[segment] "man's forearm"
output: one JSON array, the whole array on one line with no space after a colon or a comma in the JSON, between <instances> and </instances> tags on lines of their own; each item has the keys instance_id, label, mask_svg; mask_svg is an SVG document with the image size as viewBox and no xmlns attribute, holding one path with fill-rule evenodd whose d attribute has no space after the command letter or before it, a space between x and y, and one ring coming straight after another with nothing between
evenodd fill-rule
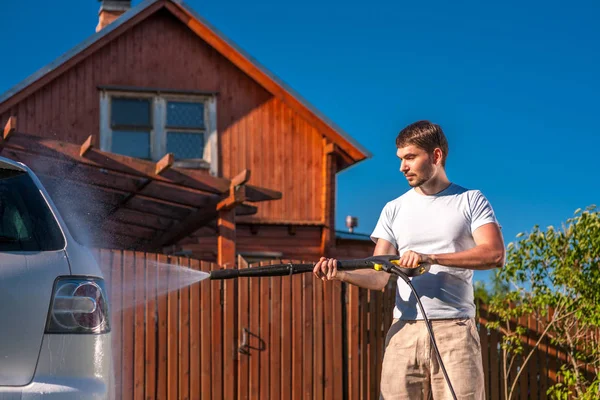
<instances>
[{"instance_id":1,"label":"man's forearm","mask_svg":"<svg viewBox=\"0 0 600 400\"><path fill-rule=\"evenodd\" d=\"M389 279L390 275L389 273L382 271L377 271L370 269L357 269L359 270L345 271L337 271L337 278L342 281L348 283L364 288L372 290L380 290L384 289Z\"/></svg>"},{"instance_id":2,"label":"man's forearm","mask_svg":"<svg viewBox=\"0 0 600 400\"><path fill-rule=\"evenodd\" d=\"M431 259L432 263L450 267L454 267L478 270L484 270L503 267L505 254L503 249L498 249L488 245L482 244L468 250L454 253L438 254L428 255Z\"/></svg>"}]
</instances>

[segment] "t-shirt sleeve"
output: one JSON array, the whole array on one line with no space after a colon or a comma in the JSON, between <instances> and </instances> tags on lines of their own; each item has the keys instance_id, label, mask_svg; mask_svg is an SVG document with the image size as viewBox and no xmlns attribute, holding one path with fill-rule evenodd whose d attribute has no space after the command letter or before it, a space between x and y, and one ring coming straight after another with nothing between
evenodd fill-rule
<instances>
[{"instance_id":1,"label":"t-shirt sleeve","mask_svg":"<svg viewBox=\"0 0 600 400\"><path fill-rule=\"evenodd\" d=\"M392 229L393 215L393 211L389 203L383 208L378 221L371 235L371 240L376 243L378 239L383 239L388 241L393 244L394 247L397 248L397 244Z\"/></svg>"},{"instance_id":2,"label":"t-shirt sleeve","mask_svg":"<svg viewBox=\"0 0 600 400\"><path fill-rule=\"evenodd\" d=\"M473 232L478 228L488 223L496 223L500 227L492 207L488 200L480 191L474 191L473 195L470 201L471 225L471 232Z\"/></svg>"}]
</instances>

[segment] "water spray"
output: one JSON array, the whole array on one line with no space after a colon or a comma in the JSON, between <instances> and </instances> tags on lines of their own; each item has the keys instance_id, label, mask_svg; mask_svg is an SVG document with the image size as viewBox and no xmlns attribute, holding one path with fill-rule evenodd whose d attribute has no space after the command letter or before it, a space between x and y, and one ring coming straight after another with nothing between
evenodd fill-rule
<instances>
[{"instance_id":1,"label":"water spray","mask_svg":"<svg viewBox=\"0 0 600 400\"><path fill-rule=\"evenodd\" d=\"M416 268L406 268L399 266L399 256L385 255L383 256L375 256L362 259L344 260L337 260L337 270L346 271L360 269L374 269L378 271L384 271L397 276L405 282L406 282L414 294L424 319L438 360L448 386L454 400L457 399L456 395L450 381L435 340L433 332L428 319L421 302L419 296L411 282L411 278L421 275L429 271L430 264L422 263ZM210 272L209 276L211 280L216 280L231 279L245 277L263 277L292 275L301 273L312 272L316 264L314 263L284 263L268 266L240 269L231 269L215 270Z\"/></svg>"}]
</instances>

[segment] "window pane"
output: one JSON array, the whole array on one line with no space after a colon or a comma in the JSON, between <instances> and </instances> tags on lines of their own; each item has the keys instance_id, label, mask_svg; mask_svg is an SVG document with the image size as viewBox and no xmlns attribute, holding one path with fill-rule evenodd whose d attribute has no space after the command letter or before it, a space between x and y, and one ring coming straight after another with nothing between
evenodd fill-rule
<instances>
[{"instance_id":1,"label":"window pane","mask_svg":"<svg viewBox=\"0 0 600 400\"><path fill-rule=\"evenodd\" d=\"M150 133L142 131L112 131L112 152L138 158L149 159L151 158L150 149Z\"/></svg>"},{"instance_id":2,"label":"window pane","mask_svg":"<svg viewBox=\"0 0 600 400\"><path fill-rule=\"evenodd\" d=\"M185 159L202 159L204 150L204 135L201 133L175 132L167 132L167 153L173 153L176 159L182 160Z\"/></svg>"},{"instance_id":3,"label":"window pane","mask_svg":"<svg viewBox=\"0 0 600 400\"><path fill-rule=\"evenodd\" d=\"M111 117L111 126L132 126L149 127L150 125L151 112L150 111L151 101L147 99L117 98L112 98Z\"/></svg>"},{"instance_id":4,"label":"window pane","mask_svg":"<svg viewBox=\"0 0 600 400\"><path fill-rule=\"evenodd\" d=\"M170 101L167 105L167 124L169 127L188 128L195 128L204 129L204 103L176 102Z\"/></svg>"},{"instance_id":5,"label":"window pane","mask_svg":"<svg viewBox=\"0 0 600 400\"><path fill-rule=\"evenodd\" d=\"M40 251L57 250L64 247L64 239L56 220L37 187L28 174L12 170L0 169L0 252L7 251Z\"/></svg>"}]
</instances>

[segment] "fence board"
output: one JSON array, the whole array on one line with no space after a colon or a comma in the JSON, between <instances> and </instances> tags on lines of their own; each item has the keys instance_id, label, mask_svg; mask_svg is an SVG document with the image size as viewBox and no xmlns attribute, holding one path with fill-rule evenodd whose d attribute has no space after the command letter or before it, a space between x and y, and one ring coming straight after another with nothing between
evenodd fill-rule
<instances>
[{"instance_id":1,"label":"fence board","mask_svg":"<svg viewBox=\"0 0 600 400\"><path fill-rule=\"evenodd\" d=\"M324 366L324 379L325 399L334 399L334 386L332 381L332 377L335 372L333 368L333 314L333 307L332 303L333 299L333 288L330 281L323 284L323 296L324 318L324 338L325 348L324 355L325 353Z\"/></svg>"},{"instance_id":2,"label":"fence board","mask_svg":"<svg viewBox=\"0 0 600 400\"><path fill-rule=\"evenodd\" d=\"M250 391L250 399L260 399L260 350L262 347L262 338L260 335L260 280L250 278L250 310L249 308L250 322L248 340L250 344L250 373L249 377Z\"/></svg>"},{"instance_id":3,"label":"fence board","mask_svg":"<svg viewBox=\"0 0 600 400\"><path fill-rule=\"evenodd\" d=\"M331 282L332 290L333 334L333 370L330 377L333 381L333 388L334 398L343 398L344 395L342 387L343 381L343 368L344 356L342 350L343 340L342 338L345 333L343 329L342 318L341 282L335 281Z\"/></svg>"},{"instance_id":4,"label":"fence board","mask_svg":"<svg viewBox=\"0 0 600 400\"><path fill-rule=\"evenodd\" d=\"M168 268L168 283L167 306L167 366L168 370L167 374L168 378L167 383L167 399L174 400L178 398L179 378L178 347L178 332L179 312L178 308L179 304L179 294L176 289L179 283L178 280L179 276L174 270L175 266L172 268ZM169 263L175 263L177 259L169 258Z\"/></svg>"},{"instance_id":5,"label":"fence board","mask_svg":"<svg viewBox=\"0 0 600 400\"><path fill-rule=\"evenodd\" d=\"M145 321L146 317L145 313L146 295L147 285L145 277L146 263L145 253L137 252L135 254L135 304L134 311L135 315L134 330L134 388L133 399L144 399L145 395L145 350L146 330Z\"/></svg>"},{"instance_id":6,"label":"fence board","mask_svg":"<svg viewBox=\"0 0 600 400\"><path fill-rule=\"evenodd\" d=\"M281 336L282 340L281 371L281 399L291 399L292 395L292 323L291 319L292 307L292 283L290 277L282 277L281 306L281 315L282 321Z\"/></svg>"},{"instance_id":7,"label":"fence board","mask_svg":"<svg viewBox=\"0 0 600 400\"><path fill-rule=\"evenodd\" d=\"M190 399L198 399L201 397L200 388L200 381L201 377L200 370L200 344L202 339L200 335L200 290L202 283L200 282L193 284L190 288L189 309L190 321L190 344L189 349L190 353L189 357L190 367ZM200 265L198 260L190 259L190 268L195 271L200 271Z\"/></svg>"},{"instance_id":8,"label":"fence board","mask_svg":"<svg viewBox=\"0 0 600 400\"><path fill-rule=\"evenodd\" d=\"M270 347L271 345L270 340L270 302L271 278L254 278L259 284L259 329L258 333L260 338L266 342L264 347L258 355L260 362L260 385L259 398L264 399L269 397L270 383ZM271 263L265 262L260 265L267 265Z\"/></svg>"},{"instance_id":9,"label":"fence board","mask_svg":"<svg viewBox=\"0 0 600 400\"><path fill-rule=\"evenodd\" d=\"M211 355L212 373L212 398L219 399L223 397L223 342L222 333L223 335L222 323L223 319L221 298L222 294L222 281L216 280L211 282L211 318L210 323L212 327L211 341L212 357ZM217 265L211 265L212 269L218 269Z\"/></svg>"},{"instance_id":10,"label":"fence board","mask_svg":"<svg viewBox=\"0 0 600 400\"><path fill-rule=\"evenodd\" d=\"M313 395L315 400L322 400L324 395L324 336L323 315L323 311L325 304L323 300L323 282L319 279L313 278L313 320L314 350Z\"/></svg>"},{"instance_id":11,"label":"fence board","mask_svg":"<svg viewBox=\"0 0 600 400\"><path fill-rule=\"evenodd\" d=\"M178 350L178 357L179 361L178 370L179 380L178 399L185 400L189 400L190 380L190 286L181 287L184 283L180 282L188 277L188 274L182 271L178 277L179 295L179 319L178 323L179 327ZM189 258L179 257L178 264L183 268L189 268Z\"/></svg>"},{"instance_id":12,"label":"fence board","mask_svg":"<svg viewBox=\"0 0 600 400\"><path fill-rule=\"evenodd\" d=\"M223 333L224 337L223 352L223 392L224 398L235 398L237 386L237 370L236 366L237 360L237 340L238 336L236 315L237 311L237 280L227 280L223 282L224 297L223 314Z\"/></svg>"},{"instance_id":13,"label":"fence board","mask_svg":"<svg viewBox=\"0 0 600 400\"><path fill-rule=\"evenodd\" d=\"M270 399L279 399L281 396L281 326L282 319L281 308L281 281L286 277L273 277L271 280L271 319L270 342Z\"/></svg>"},{"instance_id":14,"label":"fence board","mask_svg":"<svg viewBox=\"0 0 600 400\"><path fill-rule=\"evenodd\" d=\"M369 377L370 373L369 369L368 338L368 314L369 306L368 301L369 291L365 289L359 289L359 302L360 306L359 315L360 320L359 327L359 341L361 350L360 363L360 369L361 399L369 399L369 387L370 381Z\"/></svg>"},{"instance_id":15,"label":"fence board","mask_svg":"<svg viewBox=\"0 0 600 400\"><path fill-rule=\"evenodd\" d=\"M488 331L484 323L479 322L479 331L481 347L482 357L482 362L484 371L489 371L490 365L490 355L489 340ZM489 374L485 374L484 379L486 399L490 397L490 378ZM487 310L481 310L480 313L481 317L487 319Z\"/></svg>"},{"instance_id":16,"label":"fence board","mask_svg":"<svg viewBox=\"0 0 600 400\"><path fill-rule=\"evenodd\" d=\"M302 373L303 381L303 398L309 400L313 400L313 376L312 372L313 366L313 353L314 355L313 343L314 339L311 325L312 319L311 313L313 308L313 298L312 294L313 290L313 275L312 274L306 274L301 277L303 285L302 291L303 295L302 313L303 335L302 343L303 347L302 351L303 357L303 369Z\"/></svg>"},{"instance_id":17,"label":"fence board","mask_svg":"<svg viewBox=\"0 0 600 400\"><path fill-rule=\"evenodd\" d=\"M360 395L359 367L360 363L359 354L360 356L359 335L359 288L353 285L347 285L348 297L348 371L348 388L349 400L358 400Z\"/></svg>"},{"instance_id":18,"label":"fence board","mask_svg":"<svg viewBox=\"0 0 600 400\"><path fill-rule=\"evenodd\" d=\"M212 357L213 340L212 331L212 316L213 310L212 303L212 291L214 286L219 287L210 282L202 285L200 296L201 298L201 313L200 317L201 329L201 341L200 345L201 351L201 360L200 364L201 372L201 399L212 399L212 389L213 381L212 372L213 368ZM202 271L209 272L212 270L212 264L202 261L200 265Z\"/></svg>"},{"instance_id":19,"label":"fence board","mask_svg":"<svg viewBox=\"0 0 600 400\"><path fill-rule=\"evenodd\" d=\"M302 288L302 275L294 275L286 278L292 280L292 313L291 317L292 323L292 400L298 400L302 398L302 375L303 371L302 366L303 361L302 344L302 301L303 297Z\"/></svg>"},{"instance_id":20,"label":"fence board","mask_svg":"<svg viewBox=\"0 0 600 400\"><path fill-rule=\"evenodd\" d=\"M241 335L240 346L244 345L244 347L241 347L242 352L238 352L238 399L249 399L249 370L250 360L249 351L245 346L243 339L249 340L245 330L249 329L250 324L249 313L249 279L243 279L238 282L238 324ZM242 257L238 257L238 268L243 269L248 268L248 264Z\"/></svg>"}]
</instances>

